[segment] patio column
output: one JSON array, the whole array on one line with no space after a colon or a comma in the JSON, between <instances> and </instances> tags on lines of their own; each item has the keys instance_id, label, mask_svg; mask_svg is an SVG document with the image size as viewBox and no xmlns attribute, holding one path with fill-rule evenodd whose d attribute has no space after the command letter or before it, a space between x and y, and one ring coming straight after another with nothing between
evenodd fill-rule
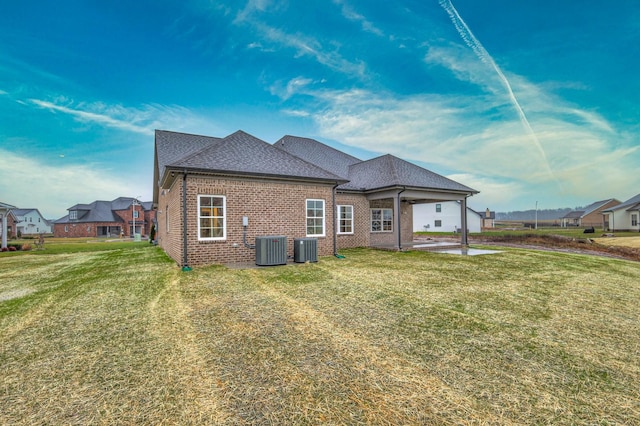
<instances>
[{"instance_id":1,"label":"patio column","mask_svg":"<svg viewBox=\"0 0 640 426\"><path fill-rule=\"evenodd\" d=\"M8 211L6 210L0 210L0 217L2 220L2 232L1 243L0 248L6 248L7 246L7 215Z\"/></svg>"},{"instance_id":2,"label":"patio column","mask_svg":"<svg viewBox=\"0 0 640 426\"><path fill-rule=\"evenodd\" d=\"M464 248L468 246L467 231L468 226L467 223L467 201L465 196L461 201L460 205L461 207L461 244Z\"/></svg>"}]
</instances>

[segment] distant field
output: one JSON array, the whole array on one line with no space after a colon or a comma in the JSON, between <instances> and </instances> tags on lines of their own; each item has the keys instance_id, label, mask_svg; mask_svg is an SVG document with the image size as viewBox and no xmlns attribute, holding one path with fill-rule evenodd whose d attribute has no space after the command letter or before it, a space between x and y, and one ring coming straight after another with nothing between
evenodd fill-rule
<instances>
[{"instance_id":1,"label":"distant field","mask_svg":"<svg viewBox=\"0 0 640 426\"><path fill-rule=\"evenodd\" d=\"M157 248L145 243L74 243L69 254L52 243L49 251L0 255L0 424L338 424L423 425L484 424L623 425L640 424L640 369L638 363L640 308L640 263L594 256L505 248L498 255L466 256L416 252L401 253L370 250L344 250L345 259L322 257L318 263L238 270L215 266L183 272Z\"/></svg>"}]
</instances>

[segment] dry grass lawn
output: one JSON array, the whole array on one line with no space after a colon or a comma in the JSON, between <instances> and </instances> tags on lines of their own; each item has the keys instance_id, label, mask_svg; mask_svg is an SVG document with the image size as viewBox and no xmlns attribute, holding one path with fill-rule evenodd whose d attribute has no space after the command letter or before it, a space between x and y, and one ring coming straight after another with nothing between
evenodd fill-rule
<instances>
[{"instance_id":1,"label":"dry grass lawn","mask_svg":"<svg viewBox=\"0 0 640 426\"><path fill-rule=\"evenodd\" d=\"M636 237L629 237L617 238L605 237L593 239L598 243L603 245L621 247L640 249L640 236Z\"/></svg>"},{"instance_id":2,"label":"dry grass lawn","mask_svg":"<svg viewBox=\"0 0 640 426\"><path fill-rule=\"evenodd\" d=\"M133 246L129 249L69 254L0 257L0 424L457 424L524 424L607 425L640 423L640 263L574 254L508 249L499 255L461 256L417 252L397 253L366 250L344 251L346 259L321 258L319 263L241 270L214 266L183 273L155 247Z\"/></svg>"}]
</instances>

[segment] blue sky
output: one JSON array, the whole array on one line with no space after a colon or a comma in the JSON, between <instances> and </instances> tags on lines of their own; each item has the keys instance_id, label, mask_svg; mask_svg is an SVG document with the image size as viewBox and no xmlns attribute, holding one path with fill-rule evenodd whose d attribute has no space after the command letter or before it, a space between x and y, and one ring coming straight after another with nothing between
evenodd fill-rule
<instances>
[{"instance_id":1,"label":"blue sky","mask_svg":"<svg viewBox=\"0 0 640 426\"><path fill-rule=\"evenodd\" d=\"M337 0L281 1L40 1L2 2L0 20L0 201L22 207L37 207L48 218L59 218L74 204L129 195L150 201L152 192L154 128L223 137L239 129L271 143L286 134L315 138L365 160L389 152L481 191L468 201L472 209L506 211L547 208L583 206L608 197L624 200L640 192L640 74L640 3L632 1L611 3L599 1L418 0L374 1Z\"/></svg>"}]
</instances>

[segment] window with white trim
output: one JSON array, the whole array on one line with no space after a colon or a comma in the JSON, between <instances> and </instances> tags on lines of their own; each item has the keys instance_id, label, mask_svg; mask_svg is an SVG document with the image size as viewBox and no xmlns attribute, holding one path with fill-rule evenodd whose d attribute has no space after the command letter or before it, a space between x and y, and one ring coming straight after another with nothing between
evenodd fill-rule
<instances>
[{"instance_id":1,"label":"window with white trim","mask_svg":"<svg viewBox=\"0 0 640 426\"><path fill-rule=\"evenodd\" d=\"M353 221L353 205L337 205L338 213L338 234L354 234Z\"/></svg>"},{"instance_id":2,"label":"window with white trim","mask_svg":"<svg viewBox=\"0 0 640 426\"><path fill-rule=\"evenodd\" d=\"M139 211L135 210L133 212L133 218L138 219L139 217Z\"/></svg>"},{"instance_id":3,"label":"window with white trim","mask_svg":"<svg viewBox=\"0 0 640 426\"><path fill-rule=\"evenodd\" d=\"M636 226L638 225L638 215L636 214L632 214L631 217L631 225L635 227Z\"/></svg>"},{"instance_id":4,"label":"window with white trim","mask_svg":"<svg viewBox=\"0 0 640 426\"><path fill-rule=\"evenodd\" d=\"M371 209L371 232L389 232L393 231L393 209Z\"/></svg>"},{"instance_id":5,"label":"window with white trim","mask_svg":"<svg viewBox=\"0 0 640 426\"><path fill-rule=\"evenodd\" d=\"M442 205L438 203L438 204L435 205L435 210L438 214L439 213L442 211Z\"/></svg>"},{"instance_id":6,"label":"window with white trim","mask_svg":"<svg viewBox=\"0 0 640 426\"><path fill-rule=\"evenodd\" d=\"M75 210L73 210L69 212L69 219L72 220L77 220L77 211Z\"/></svg>"},{"instance_id":7,"label":"window with white trim","mask_svg":"<svg viewBox=\"0 0 640 426\"><path fill-rule=\"evenodd\" d=\"M198 195L198 240L222 240L226 239L226 196Z\"/></svg>"},{"instance_id":8,"label":"window with white trim","mask_svg":"<svg viewBox=\"0 0 640 426\"><path fill-rule=\"evenodd\" d=\"M321 236L325 236L325 201L321 199L306 199L306 231L307 237Z\"/></svg>"}]
</instances>

